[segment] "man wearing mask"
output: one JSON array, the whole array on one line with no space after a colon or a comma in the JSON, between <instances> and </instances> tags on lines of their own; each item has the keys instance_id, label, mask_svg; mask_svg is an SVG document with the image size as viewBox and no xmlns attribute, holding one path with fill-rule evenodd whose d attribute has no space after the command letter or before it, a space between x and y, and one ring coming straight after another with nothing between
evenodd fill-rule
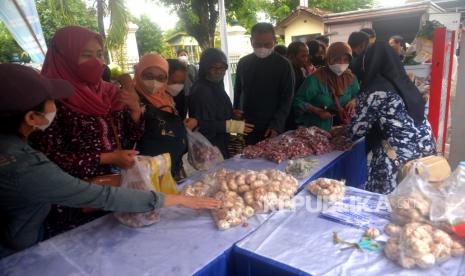
<instances>
[{"instance_id":1,"label":"man wearing mask","mask_svg":"<svg viewBox=\"0 0 465 276\"><path fill-rule=\"evenodd\" d=\"M186 99L183 101L187 103L187 99L190 94L190 91L193 84L197 79L198 77L198 71L197 67L189 62L189 54L187 50L185 49L180 49L177 53L178 60L187 66L187 76L184 84L184 88L179 94L177 97L178 98L177 103L181 97Z\"/></svg>"},{"instance_id":2,"label":"man wearing mask","mask_svg":"<svg viewBox=\"0 0 465 276\"><path fill-rule=\"evenodd\" d=\"M294 81L293 71L290 63L283 57L272 51L276 43L274 27L268 23L258 23L252 27L251 34L251 44L255 52L242 58L238 63L234 91L234 108L242 111L245 120L255 126L254 131L246 136L246 145L254 144L268 137L274 137L284 130L287 117L289 113L293 97Z\"/></svg>"}]
</instances>

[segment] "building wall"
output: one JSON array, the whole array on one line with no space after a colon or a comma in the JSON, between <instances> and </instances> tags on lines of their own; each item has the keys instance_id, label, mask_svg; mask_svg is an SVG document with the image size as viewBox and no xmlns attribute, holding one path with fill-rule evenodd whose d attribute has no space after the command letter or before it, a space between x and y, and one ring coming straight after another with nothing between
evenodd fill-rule
<instances>
[{"instance_id":1,"label":"building wall","mask_svg":"<svg viewBox=\"0 0 465 276\"><path fill-rule=\"evenodd\" d=\"M326 27L326 32L332 34L328 37L330 38L330 43L342 41L343 42L347 42L349 35L353 32L359 31L360 29L365 28L369 28L373 27L371 21L359 21L350 23L334 24L327 24Z\"/></svg>"},{"instance_id":2,"label":"building wall","mask_svg":"<svg viewBox=\"0 0 465 276\"><path fill-rule=\"evenodd\" d=\"M320 21L313 17L305 15L301 15L288 26L286 27L285 32L285 44L288 45L292 42L292 37L295 36L308 35L316 33L324 34L324 24Z\"/></svg>"}]
</instances>

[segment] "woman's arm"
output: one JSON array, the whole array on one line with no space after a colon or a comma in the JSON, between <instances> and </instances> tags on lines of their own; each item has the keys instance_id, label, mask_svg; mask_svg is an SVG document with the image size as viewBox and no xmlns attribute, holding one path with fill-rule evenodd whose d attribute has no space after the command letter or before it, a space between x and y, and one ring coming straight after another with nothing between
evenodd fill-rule
<instances>
[{"instance_id":1,"label":"woman's arm","mask_svg":"<svg viewBox=\"0 0 465 276\"><path fill-rule=\"evenodd\" d=\"M305 113L312 113L318 116L324 120L330 119L332 115L327 111L321 108L312 105L312 102L317 95L318 89L316 82L316 78L312 76L308 76L297 92L294 99L293 105L295 110L296 110L297 116L301 116Z\"/></svg>"},{"instance_id":2,"label":"woman's arm","mask_svg":"<svg viewBox=\"0 0 465 276\"><path fill-rule=\"evenodd\" d=\"M126 188L120 188L91 184L69 175L45 158L39 154L35 154L40 161L34 166L25 168L23 172L18 172L20 187L20 194L25 200L25 202L38 202L58 204L66 206L80 208L84 207L93 208L98 208L110 211L133 212L146 212L165 207L176 205L181 205L190 208L216 208L220 204L217 200L206 198L196 198L180 196L166 195L162 193L144 191Z\"/></svg>"}]
</instances>

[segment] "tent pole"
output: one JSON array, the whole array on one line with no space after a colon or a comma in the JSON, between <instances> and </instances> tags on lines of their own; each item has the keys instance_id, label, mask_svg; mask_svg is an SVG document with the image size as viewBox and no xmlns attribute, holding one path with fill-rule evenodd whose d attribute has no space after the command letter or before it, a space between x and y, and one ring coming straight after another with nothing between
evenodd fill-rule
<instances>
[{"instance_id":1,"label":"tent pole","mask_svg":"<svg viewBox=\"0 0 465 276\"><path fill-rule=\"evenodd\" d=\"M33 30L31 25L24 13L23 11L17 2L17 0L12 0L13 4L14 2L15 7L23 20L26 24L27 27L29 31L33 37L43 55L45 56L46 54L41 45L34 31Z\"/></svg>"}]
</instances>

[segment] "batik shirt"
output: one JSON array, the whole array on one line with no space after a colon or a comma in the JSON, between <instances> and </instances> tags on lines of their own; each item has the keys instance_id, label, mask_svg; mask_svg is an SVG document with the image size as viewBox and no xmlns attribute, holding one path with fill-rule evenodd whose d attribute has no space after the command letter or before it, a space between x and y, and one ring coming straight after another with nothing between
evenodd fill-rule
<instances>
[{"instance_id":1,"label":"batik shirt","mask_svg":"<svg viewBox=\"0 0 465 276\"><path fill-rule=\"evenodd\" d=\"M426 119L421 124L415 124L414 120L408 115L406 107L402 99L397 93L378 91L370 94L362 93L358 96L358 100L356 114L349 128L349 135L354 139L365 136L375 123L379 125L383 136L388 145L396 152L395 158L389 157L384 147L379 147L373 151L373 156L369 168L369 174L366 189L370 191L385 194L392 192L397 185L396 181L398 169L408 161L433 154L436 152L435 142L432 135L431 127Z\"/></svg>"}]
</instances>

